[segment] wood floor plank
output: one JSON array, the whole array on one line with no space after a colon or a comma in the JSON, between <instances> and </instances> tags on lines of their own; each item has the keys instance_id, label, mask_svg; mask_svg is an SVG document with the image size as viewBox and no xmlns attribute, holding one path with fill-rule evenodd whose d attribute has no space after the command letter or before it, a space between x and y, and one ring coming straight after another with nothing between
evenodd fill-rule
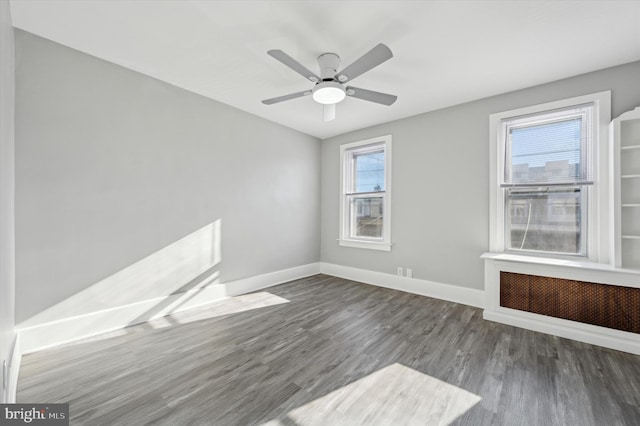
<instances>
[{"instance_id":1,"label":"wood floor plank","mask_svg":"<svg viewBox=\"0 0 640 426\"><path fill-rule=\"evenodd\" d=\"M272 426L351 425L636 425L640 423L640 357L483 320L480 309L323 275L316 275L145 323L120 331L24 356L19 380L18 400L26 402L70 402L71 425L268 425Z\"/></svg>"}]
</instances>

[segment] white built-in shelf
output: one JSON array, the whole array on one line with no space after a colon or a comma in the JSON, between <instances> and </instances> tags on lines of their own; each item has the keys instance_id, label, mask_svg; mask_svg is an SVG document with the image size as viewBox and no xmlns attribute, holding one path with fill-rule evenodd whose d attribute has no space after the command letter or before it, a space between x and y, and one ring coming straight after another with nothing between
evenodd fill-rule
<instances>
[{"instance_id":1,"label":"white built-in shelf","mask_svg":"<svg viewBox=\"0 0 640 426\"><path fill-rule=\"evenodd\" d=\"M611 148L611 171L613 200L611 204L613 240L611 258L615 267L629 269L640 270L640 223L638 219L640 203L640 106L625 113L613 120L610 126L610 134L613 138Z\"/></svg>"},{"instance_id":2,"label":"white built-in shelf","mask_svg":"<svg viewBox=\"0 0 640 426\"><path fill-rule=\"evenodd\" d=\"M636 145L634 145L624 146L620 147L621 150L627 150L640 149L640 144Z\"/></svg>"}]
</instances>

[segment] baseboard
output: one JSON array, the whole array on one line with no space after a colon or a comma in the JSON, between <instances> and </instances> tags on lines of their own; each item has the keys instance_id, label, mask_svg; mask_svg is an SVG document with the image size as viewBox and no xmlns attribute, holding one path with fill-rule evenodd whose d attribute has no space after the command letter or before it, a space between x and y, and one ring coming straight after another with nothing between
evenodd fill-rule
<instances>
[{"instance_id":1,"label":"baseboard","mask_svg":"<svg viewBox=\"0 0 640 426\"><path fill-rule=\"evenodd\" d=\"M318 262L292 268L254 276L231 282L226 284L226 291L228 296L234 296L247 293L291 281L321 273L321 264Z\"/></svg>"},{"instance_id":2,"label":"baseboard","mask_svg":"<svg viewBox=\"0 0 640 426\"><path fill-rule=\"evenodd\" d=\"M325 274L378 286L454 302L476 307L483 308L484 294L483 290L474 289L435 282L421 279L404 277L385 273L350 267L328 263L321 263L321 272Z\"/></svg>"},{"instance_id":3,"label":"baseboard","mask_svg":"<svg viewBox=\"0 0 640 426\"><path fill-rule=\"evenodd\" d=\"M170 295L63 319L25 327L17 326L17 332L20 336L22 355L97 335L103 333L118 330L129 326L201 306L232 296L243 294L320 273L320 263L312 263L306 265L259 275L221 284L211 284L206 287Z\"/></svg>"},{"instance_id":4,"label":"baseboard","mask_svg":"<svg viewBox=\"0 0 640 426\"><path fill-rule=\"evenodd\" d=\"M632 333L561 319L531 313L508 310L502 311L494 311L486 310L482 313L484 319L565 338L635 354L640 356L640 335Z\"/></svg>"},{"instance_id":5,"label":"baseboard","mask_svg":"<svg viewBox=\"0 0 640 426\"><path fill-rule=\"evenodd\" d=\"M6 393L6 403L15 403L16 401L18 379L22 355L20 335L17 333L15 337L13 347L11 353L9 365L9 374Z\"/></svg>"}]
</instances>

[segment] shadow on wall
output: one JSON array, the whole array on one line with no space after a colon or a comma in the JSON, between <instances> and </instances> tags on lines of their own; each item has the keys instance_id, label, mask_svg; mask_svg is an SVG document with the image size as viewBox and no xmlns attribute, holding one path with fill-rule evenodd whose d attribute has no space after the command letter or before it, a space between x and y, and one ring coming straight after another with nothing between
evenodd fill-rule
<instances>
[{"instance_id":1,"label":"shadow on wall","mask_svg":"<svg viewBox=\"0 0 640 426\"><path fill-rule=\"evenodd\" d=\"M129 266L98 282L78 293L20 323L17 327L21 332L28 331L46 324L50 332L52 324L60 323L60 329L68 338L59 337L55 340L61 341L109 330L163 316L174 311L200 305L226 296L224 285L219 285L219 265L221 261L221 236L222 220L218 219Z\"/></svg>"},{"instance_id":2,"label":"shadow on wall","mask_svg":"<svg viewBox=\"0 0 640 426\"><path fill-rule=\"evenodd\" d=\"M197 277L176 290L167 297L162 299L156 304L129 322L128 325L132 325L148 321L156 318L163 317L179 310L189 304L189 301L196 300L202 295L202 292L214 285L219 284L219 272L216 265L202 273ZM227 296L225 292L221 297Z\"/></svg>"}]
</instances>

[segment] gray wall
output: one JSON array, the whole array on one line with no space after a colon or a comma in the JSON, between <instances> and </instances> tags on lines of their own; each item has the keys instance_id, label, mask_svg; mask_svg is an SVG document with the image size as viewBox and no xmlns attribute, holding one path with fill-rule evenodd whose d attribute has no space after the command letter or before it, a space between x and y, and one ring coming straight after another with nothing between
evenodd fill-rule
<instances>
[{"instance_id":1,"label":"gray wall","mask_svg":"<svg viewBox=\"0 0 640 426\"><path fill-rule=\"evenodd\" d=\"M221 261L216 267L220 283L319 261L319 169L320 147L317 139L25 32L16 30L16 282L16 315L17 323L86 289L172 244L208 224L221 222ZM152 287L139 292L132 288L131 294L143 293L139 298L158 296ZM93 299L110 296L88 292Z\"/></svg>"},{"instance_id":2,"label":"gray wall","mask_svg":"<svg viewBox=\"0 0 640 426\"><path fill-rule=\"evenodd\" d=\"M483 266L479 256L488 249L488 163L488 116L492 113L604 90L613 90L613 117L640 104L639 62L465 104L345 134L319 143L316 139L21 31L17 31L16 166L17 291L16 315L19 322L95 286L122 271L211 223L221 223L221 260L218 273L222 282L319 261L390 273L398 266L413 268L415 278L479 289L483 286ZM338 219L339 144L386 134L393 134L393 181L392 252L379 252L337 246Z\"/></svg>"},{"instance_id":3,"label":"gray wall","mask_svg":"<svg viewBox=\"0 0 640 426\"><path fill-rule=\"evenodd\" d=\"M551 83L448 108L330 138L322 142L321 181L322 261L394 274L397 266L413 268L413 277L447 284L478 289L483 289L483 264L479 256L489 248L489 115L493 113L606 90L612 90L612 118L640 104L640 61ZM379 252L338 246L339 202L339 145L386 134L393 134L392 199L392 252Z\"/></svg>"},{"instance_id":4,"label":"gray wall","mask_svg":"<svg viewBox=\"0 0 640 426\"><path fill-rule=\"evenodd\" d=\"M0 1L0 363L5 360L9 365L9 358L15 335L14 328L15 324L14 317L15 295L14 208L14 69L14 38L9 5L9 1ZM6 390L2 389L0 393L0 401L6 402Z\"/></svg>"}]
</instances>

